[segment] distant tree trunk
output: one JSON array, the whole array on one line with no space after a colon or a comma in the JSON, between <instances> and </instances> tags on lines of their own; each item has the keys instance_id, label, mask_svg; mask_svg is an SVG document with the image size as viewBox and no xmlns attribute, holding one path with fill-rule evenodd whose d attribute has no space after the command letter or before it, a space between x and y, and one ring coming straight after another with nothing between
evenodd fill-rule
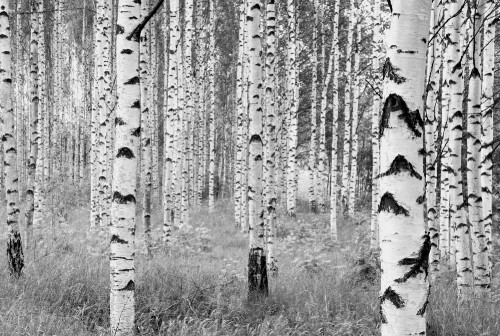
<instances>
[{"instance_id":1,"label":"distant tree trunk","mask_svg":"<svg viewBox=\"0 0 500 336\"><path fill-rule=\"evenodd\" d=\"M439 93L442 69L442 50L441 46L442 42L441 35L437 32L442 22L442 7L441 2L434 1L431 13L431 20L429 36L432 38L428 51L428 64L426 89L425 126L426 164L426 191L427 213L427 222L431 243L431 249L429 262L431 278L435 276L439 270L439 231L438 214L436 193L437 183L437 164L438 154L437 150L438 124L438 106L437 97Z\"/></svg>"},{"instance_id":2,"label":"distant tree trunk","mask_svg":"<svg viewBox=\"0 0 500 336\"><path fill-rule=\"evenodd\" d=\"M243 169L244 165L244 147L246 143L245 138L244 122L245 116L245 108L243 105L243 87L244 83L243 74L244 52L245 24L245 12L246 6L245 0L240 0L239 7L239 23L238 46L238 57L236 85L237 124L235 167L234 188L235 216L235 224L237 228L242 228L245 217L242 206L245 193L243 191L243 180L245 173Z\"/></svg>"},{"instance_id":3,"label":"distant tree trunk","mask_svg":"<svg viewBox=\"0 0 500 336\"><path fill-rule=\"evenodd\" d=\"M37 138L37 143L38 151L36 160L34 197L35 201L35 209L34 213L33 224L35 227L40 226L45 212L44 207L45 202L44 197L44 165L46 150L44 135L44 124L47 118L46 84L45 35L44 1L38 0L38 70L38 96L39 98L38 109Z\"/></svg>"},{"instance_id":4,"label":"distant tree trunk","mask_svg":"<svg viewBox=\"0 0 500 336\"><path fill-rule=\"evenodd\" d=\"M312 56L311 63L312 69L311 88L311 92L310 133L309 162L308 161L309 181L309 207L312 212L317 212L317 196L315 192L316 190L316 171L317 133L317 93L318 71L318 23L319 0L314 0L313 14L314 18L314 24L312 28L313 32L312 51Z\"/></svg>"},{"instance_id":5,"label":"distant tree trunk","mask_svg":"<svg viewBox=\"0 0 500 336\"><path fill-rule=\"evenodd\" d=\"M337 183L338 167L338 130L339 100L339 75L340 71L339 62L339 24L340 4L340 0L336 0L334 10L332 45L331 55L334 54L333 62L330 62L334 67L332 91L333 95L332 110L333 110L332 123L331 166L330 189L330 230L333 240L337 240L337 203L338 187Z\"/></svg>"},{"instance_id":6,"label":"distant tree trunk","mask_svg":"<svg viewBox=\"0 0 500 336\"><path fill-rule=\"evenodd\" d=\"M208 123L209 127L208 139L209 141L209 212L215 212L215 156L216 158L215 145L216 138L215 135L215 64L216 60L215 39L215 26L216 22L215 15L216 15L215 8L215 0L210 0L210 6L209 10L210 14L210 20L209 25L210 29L209 38L209 51L210 51L208 64L209 70L208 75L209 79L209 95L210 99Z\"/></svg>"},{"instance_id":7,"label":"distant tree trunk","mask_svg":"<svg viewBox=\"0 0 500 336\"><path fill-rule=\"evenodd\" d=\"M288 26L288 34L287 59L289 70L287 81L287 106L288 110L287 134L287 146L288 150L287 161L287 181L286 185L287 199L287 212L289 216L296 217L296 197L297 175L297 164L298 120L297 111L299 98L297 94L298 82L297 46L296 36L297 30L297 17L295 7L295 0L287 0Z\"/></svg>"},{"instance_id":8,"label":"distant tree trunk","mask_svg":"<svg viewBox=\"0 0 500 336\"><path fill-rule=\"evenodd\" d=\"M38 83L39 78L38 71L38 24L38 16L32 14L31 19L30 64L30 95L31 99L30 112L30 153L28 163L28 178L26 196L27 209L25 214L26 218L26 243L29 250L32 250L33 238L33 219L35 208L35 175L38 152L38 140L39 106ZM32 0L31 9L34 12L38 12L38 4L37 0Z\"/></svg>"},{"instance_id":9,"label":"distant tree trunk","mask_svg":"<svg viewBox=\"0 0 500 336\"><path fill-rule=\"evenodd\" d=\"M110 243L110 262L111 284L110 307L110 333L119 336L128 336L134 333L135 274L134 257L135 224L136 208L137 161L140 154L140 99L139 58L140 36L131 35L133 31L138 25L141 14L139 4L133 0L119 0L118 4L117 33L116 37L117 87L117 107L115 127L116 133L114 151L115 155L112 187L113 195L111 212Z\"/></svg>"},{"instance_id":10,"label":"distant tree trunk","mask_svg":"<svg viewBox=\"0 0 500 336\"><path fill-rule=\"evenodd\" d=\"M21 237L19 230L19 201L18 182L17 159L17 146L15 134L15 115L12 102L12 72L11 29L9 21L10 17L10 6L8 0L0 0L0 34L3 38L0 41L0 112L2 117L3 125L2 139L4 159L3 166L3 171L5 183L6 221L7 227L7 261L10 274L19 277L21 274L24 264L24 258ZM18 25L17 29L21 29Z\"/></svg>"},{"instance_id":11,"label":"distant tree trunk","mask_svg":"<svg viewBox=\"0 0 500 336\"><path fill-rule=\"evenodd\" d=\"M165 63L168 75L168 80L165 85L168 89L166 98L168 110L165 114L164 127L164 164L163 193L163 219L164 223L163 232L163 242L169 245L172 228L174 215L172 194L175 192L172 185L175 156L174 141L175 123L178 112L178 77L180 32L179 13L179 0L170 1L169 11L165 6L165 11L169 14L170 22L165 21L165 26L169 28L169 56Z\"/></svg>"},{"instance_id":12,"label":"distant tree trunk","mask_svg":"<svg viewBox=\"0 0 500 336\"><path fill-rule=\"evenodd\" d=\"M360 80L360 64L361 24L359 20L360 16L360 6L357 1L356 7L357 6L354 20L356 20L356 44L354 47L354 68L352 74L354 78L353 83L352 109L351 130L351 157L350 176L349 180L350 184L349 189L349 203L348 208L350 216L354 216L356 196L356 188L358 176L358 134L359 110ZM350 14L354 16L354 13Z\"/></svg>"},{"instance_id":13,"label":"distant tree trunk","mask_svg":"<svg viewBox=\"0 0 500 336\"><path fill-rule=\"evenodd\" d=\"M492 219L493 215L492 200L493 183L492 174L493 132L493 112L494 100L493 96L495 59L495 38L496 34L495 25L495 18L500 14L498 8L495 9L495 0L487 0L485 6L484 42L483 57L482 109L482 136L481 159L481 197L483 202L482 213L482 220L486 237L489 254L489 264L488 266L490 273L492 269L492 249L493 245L492 236Z\"/></svg>"},{"instance_id":14,"label":"distant tree trunk","mask_svg":"<svg viewBox=\"0 0 500 336\"><path fill-rule=\"evenodd\" d=\"M350 178L349 169L350 165L351 143L352 122L351 115L351 91L353 74L352 73L352 49L355 18L355 13L354 0L350 0L350 7L347 15L349 19L347 36L345 73L346 83L344 89L344 133L343 156L343 164L341 190L341 197L342 207L344 211L347 210L349 200L348 195L349 194Z\"/></svg>"},{"instance_id":15,"label":"distant tree trunk","mask_svg":"<svg viewBox=\"0 0 500 336\"><path fill-rule=\"evenodd\" d=\"M419 153L423 147L423 123L421 113L423 109L427 38L431 5L429 0L393 0L391 10L393 14L385 45L392 46L388 51L385 65L384 106L380 123L380 195L378 204L381 254L381 295L380 299L381 325L381 336L426 334L426 310L430 288L427 279L428 256L430 249L430 238L425 232L425 226L423 214L423 202L419 202L425 190L423 175L423 157Z\"/></svg>"},{"instance_id":16,"label":"distant tree trunk","mask_svg":"<svg viewBox=\"0 0 500 336\"><path fill-rule=\"evenodd\" d=\"M262 88L262 73L261 58L262 46L260 24L261 9L258 0L249 0L246 11L247 15L246 23L248 32L249 52L249 131L248 140L249 146L248 193L249 221L249 240L250 246L248 272L249 299L253 300L260 296L268 294L267 263L264 242L264 222L262 202L263 187L262 183L263 167L263 121L261 100Z\"/></svg>"},{"instance_id":17,"label":"distant tree trunk","mask_svg":"<svg viewBox=\"0 0 500 336\"><path fill-rule=\"evenodd\" d=\"M377 203L379 195L379 182L377 178L380 172L379 162L380 158L379 145L379 127L380 103L380 96L378 92L373 93L372 122L372 191L371 214L370 237L370 247L377 250L379 246L378 231ZM380 75L380 66L379 61L382 52L381 50L383 42L382 43L381 37L380 0L374 0L373 15L372 19L373 31L372 62L373 80L374 88L380 88L382 85Z\"/></svg>"},{"instance_id":18,"label":"distant tree trunk","mask_svg":"<svg viewBox=\"0 0 500 336\"><path fill-rule=\"evenodd\" d=\"M274 246L276 233L276 201L277 197L275 181L276 135L276 94L275 90L276 84L276 74L277 60L276 53L277 49L276 26L276 11L275 0L267 0L266 14L267 16L266 31L267 37L266 42L267 46L266 63L266 91L265 89L266 112L265 121L266 119L265 140L266 146L264 160L265 158L265 167L264 171L266 184L265 201L266 210L265 214L266 218L267 256L267 266L268 270L271 275L277 275L278 269Z\"/></svg>"},{"instance_id":19,"label":"distant tree trunk","mask_svg":"<svg viewBox=\"0 0 500 336\"><path fill-rule=\"evenodd\" d=\"M141 32L139 69L140 73L140 80L141 134L141 150L142 154L141 171L141 182L143 186L143 206L142 213L144 229L144 237L147 255L151 255L151 196L152 192L151 173L151 133L152 129L151 116L151 107L155 101L150 100L151 96L149 91L150 87L150 82L155 81L149 72L150 68L149 59L150 59L149 40L151 28L148 24ZM149 0L142 0L141 5L141 20L148 15L150 8Z\"/></svg>"},{"instance_id":20,"label":"distant tree trunk","mask_svg":"<svg viewBox=\"0 0 500 336\"><path fill-rule=\"evenodd\" d=\"M469 221L472 228L472 241L474 285L476 290L486 292L488 292L491 285L487 241L484 222L482 220L483 209L481 185L481 153L482 127L482 108L481 104L482 94L482 30L484 22L484 14L485 0L475 0L472 10L474 14L472 21L469 37L471 40L471 45L469 48L469 67L470 71L468 105L468 112L467 125L468 129L467 146L467 165L468 207Z\"/></svg>"}]
</instances>

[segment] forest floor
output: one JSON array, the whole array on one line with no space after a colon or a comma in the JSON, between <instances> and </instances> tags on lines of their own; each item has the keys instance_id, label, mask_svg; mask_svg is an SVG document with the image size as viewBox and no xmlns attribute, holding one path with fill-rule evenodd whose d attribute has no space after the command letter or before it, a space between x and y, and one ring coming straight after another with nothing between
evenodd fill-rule
<instances>
[{"instance_id":1,"label":"forest floor","mask_svg":"<svg viewBox=\"0 0 500 336\"><path fill-rule=\"evenodd\" d=\"M235 228L231 205L220 201L215 214L209 214L205 208L190 213L190 224L173 232L174 241L171 251L155 250L153 258L146 258L140 225L137 234L136 325L140 335L379 335L379 273L377 258L368 248L369 216L360 212L354 218L339 219L339 242L332 242L329 236L328 214L311 215L304 206L294 221L281 215L278 225L277 254L279 265L278 277L270 277L270 297L258 303L247 303L246 272L248 245L246 237ZM19 280L10 278L5 267L0 267L0 335L55 335L60 336L109 335L109 279L107 239L104 234L88 229L88 210L81 209L70 212L66 221L37 230L37 247L27 253L24 274ZM428 335L471 336L500 335L500 289L497 282L494 289L493 303L478 301L459 304L456 299L456 288L451 273L442 276L433 286L428 313ZM160 214L156 213L153 219L155 237L160 237ZM6 265L4 253L0 253L0 265ZM0 246L5 246L5 237L1 237Z\"/></svg>"}]
</instances>

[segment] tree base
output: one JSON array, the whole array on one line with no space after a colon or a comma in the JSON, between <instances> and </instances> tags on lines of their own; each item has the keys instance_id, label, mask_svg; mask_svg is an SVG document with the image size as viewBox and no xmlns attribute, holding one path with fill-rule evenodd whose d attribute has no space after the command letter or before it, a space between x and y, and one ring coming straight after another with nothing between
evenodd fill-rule
<instances>
[{"instance_id":1,"label":"tree base","mask_svg":"<svg viewBox=\"0 0 500 336\"><path fill-rule=\"evenodd\" d=\"M7 258L9 270L11 276L20 277L24 266L24 258L22 246L21 236L19 232L15 232L10 234L7 242Z\"/></svg>"},{"instance_id":2,"label":"tree base","mask_svg":"<svg viewBox=\"0 0 500 336\"><path fill-rule=\"evenodd\" d=\"M268 284L267 267L267 263L266 256L262 248L256 247L258 248L251 248L249 253L248 274L248 301L255 301L262 297L267 297L269 293Z\"/></svg>"}]
</instances>

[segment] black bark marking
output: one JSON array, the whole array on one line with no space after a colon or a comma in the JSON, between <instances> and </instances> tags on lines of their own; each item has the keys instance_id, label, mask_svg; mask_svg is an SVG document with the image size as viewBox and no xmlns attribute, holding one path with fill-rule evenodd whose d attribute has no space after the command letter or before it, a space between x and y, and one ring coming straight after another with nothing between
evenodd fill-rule
<instances>
[{"instance_id":1,"label":"black bark marking","mask_svg":"<svg viewBox=\"0 0 500 336\"><path fill-rule=\"evenodd\" d=\"M426 197L424 193L423 195L419 196L416 200L417 204L421 205L422 204L426 201Z\"/></svg>"},{"instance_id":2,"label":"black bark marking","mask_svg":"<svg viewBox=\"0 0 500 336\"><path fill-rule=\"evenodd\" d=\"M380 139L384 134L384 130L388 127L390 114L391 112L402 111L398 118L403 120L406 124L415 137L421 137L422 133L417 127L424 128L424 123L420 115L419 110L414 111L410 111L406 103L402 97L396 94L390 94L385 101L383 110L379 126L380 131L379 135Z\"/></svg>"},{"instance_id":3,"label":"black bark marking","mask_svg":"<svg viewBox=\"0 0 500 336\"><path fill-rule=\"evenodd\" d=\"M131 149L127 147L123 147L119 149L117 154L116 156L117 158L124 157L128 158L129 159L134 158L135 156Z\"/></svg>"},{"instance_id":4,"label":"black bark marking","mask_svg":"<svg viewBox=\"0 0 500 336\"><path fill-rule=\"evenodd\" d=\"M383 305L386 300L390 301L394 306L398 309L405 307L405 303L401 296L397 293L389 286L380 298L380 308L381 322L384 323L388 323L384 313L383 312Z\"/></svg>"},{"instance_id":5,"label":"black bark marking","mask_svg":"<svg viewBox=\"0 0 500 336\"><path fill-rule=\"evenodd\" d=\"M122 49L121 54L132 54L133 52L132 50L128 49Z\"/></svg>"},{"instance_id":6,"label":"black bark marking","mask_svg":"<svg viewBox=\"0 0 500 336\"><path fill-rule=\"evenodd\" d=\"M22 270L24 266L24 257L23 253L21 236L19 232L14 232L11 236L10 234L7 243L7 256L8 264L10 275L19 278L22 274Z\"/></svg>"},{"instance_id":7,"label":"black bark marking","mask_svg":"<svg viewBox=\"0 0 500 336\"><path fill-rule=\"evenodd\" d=\"M115 125L119 125L121 126L126 124L122 118L118 117L116 117L115 120Z\"/></svg>"},{"instance_id":8,"label":"black bark marking","mask_svg":"<svg viewBox=\"0 0 500 336\"><path fill-rule=\"evenodd\" d=\"M388 5L391 13L393 12L393 8L391 2L391 0L387 0Z\"/></svg>"},{"instance_id":9,"label":"black bark marking","mask_svg":"<svg viewBox=\"0 0 500 336\"><path fill-rule=\"evenodd\" d=\"M133 136L139 137L141 133L141 128L140 126L134 130L131 134Z\"/></svg>"},{"instance_id":10,"label":"black bark marking","mask_svg":"<svg viewBox=\"0 0 500 336\"><path fill-rule=\"evenodd\" d=\"M113 195L113 201L114 201L119 204L136 203L136 201L135 196L130 194L128 195L123 195L119 192L115 192Z\"/></svg>"},{"instance_id":11,"label":"black bark marking","mask_svg":"<svg viewBox=\"0 0 500 336\"><path fill-rule=\"evenodd\" d=\"M136 100L132 105L131 107L134 108L140 108L141 104L140 106L140 101L138 100Z\"/></svg>"},{"instance_id":12,"label":"black bark marking","mask_svg":"<svg viewBox=\"0 0 500 336\"><path fill-rule=\"evenodd\" d=\"M124 27L120 25L117 24L116 27L116 33L117 35L122 34L125 32Z\"/></svg>"},{"instance_id":13,"label":"black bark marking","mask_svg":"<svg viewBox=\"0 0 500 336\"><path fill-rule=\"evenodd\" d=\"M406 158L402 155L397 155L391 164L390 168L384 173L380 174L376 178L384 177L393 175L397 175L403 172L408 172L412 178L413 176L421 181L422 177L419 173L415 171L412 164L406 160Z\"/></svg>"},{"instance_id":14,"label":"black bark marking","mask_svg":"<svg viewBox=\"0 0 500 336\"><path fill-rule=\"evenodd\" d=\"M126 85L130 85L139 84L140 82L140 78L138 76L134 76L136 77L133 77L123 84Z\"/></svg>"},{"instance_id":15,"label":"black bark marking","mask_svg":"<svg viewBox=\"0 0 500 336\"><path fill-rule=\"evenodd\" d=\"M420 309L418 310L417 315L424 316L427 307L429 303L430 292L431 286L429 285L428 291L427 293L426 300Z\"/></svg>"},{"instance_id":16,"label":"black bark marking","mask_svg":"<svg viewBox=\"0 0 500 336\"><path fill-rule=\"evenodd\" d=\"M111 243L127 244L128 242L128 241L121 239L118 235L114 234L113 234L111 238Z\"/></svg>"},{"instance_id":17,"label":"black bark marking","mask_svg":"<svg viewBox=\"0 0 500 336\"><path fill-rule=\"evenodd\" d=\"M124 288L120 289L117 290L119 291L134 291L135 289L135 285L133 280L130 280Z\"/></svg>"},{"instance_id":18,"label":"black bark marking","mask_svg":"<svg viewBox=\"0 0 500 336\"><path fill-rule=\"evenodd\" d=\"M405 208L398 204L398 203L394 198L393 194L386 192L382 197L378 208L378 212L386 211L387 212L393 213L396 215L403 215L408 217L409 216L409 212Z\"/></svg>"},{"instance_id":19,"label":"black bark marking","mask_svg":"<svg viewBox=\"0 0 500 336\"><path fill-rule=\"evenodd\" d=\"M431 248L431 240L429 234L425 234L423 238L424 238L424 242L419 251L417 257L410 257L400 260L398 264L402 266L411 266L410 270L401 278L394 280L398 283L406 282L409 278L415 277L421 273L425 273L426 279L428 275L428 259Z\"/></svg>"},{"instance_id":20,"label":"black bark marking","mask_svg":"<svg viewBox=\"0 0 500 336\"><path fill-rule=\"evenodd\" d=\"M397 84L401 84L405 82L406 78L402 76L398 75L398 73L397 73L400 69L392 65L390 58L386 58L386 60L383 67L382 73L384 80L386 77L388 78Z\"/></svg>"},{"instance_id":21,"label":"black bark marking","mask_svg":"<svg viewBox=\"0 0 500 336\"><path fill-rule=\"evenodd\" d=\"M262 248L257 247L250 249L249 255L248 268L248 290L249 288L248 297L249 301L254 301L262 297L267 297L269 292L268 287L267 267L266 256Z\"/></svg>"}]
</instances>

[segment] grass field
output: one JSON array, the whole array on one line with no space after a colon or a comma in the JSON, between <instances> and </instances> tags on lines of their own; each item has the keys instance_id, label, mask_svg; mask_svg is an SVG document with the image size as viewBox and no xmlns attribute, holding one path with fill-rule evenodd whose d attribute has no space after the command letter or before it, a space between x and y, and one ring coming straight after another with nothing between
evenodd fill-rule
<instances>
[{"instance_id":1,"label":"grass field","mask_svg":"<svg viewBox=\"0 0 500 336\"><path fill-rule=\"evenodd\" d=\"M174 231L173 247L167 252L157 247L152 258L148 259L143 252L142 229L138 229L136 297L137 335L378 335L379 320L378 311L379 272L376 257L368 249L369 220L366 214L358 213L355 220L344 217L339 220L339 242L332 242L328 236L327 215L313 215L301 212L294 221L283 217L279 221L277 250L279 263L279 275L270 279L270 297L262 302L249 304L246 300L246 279L247 241L244 235L234 228L232 210L229 204L219 202L216 214L210 215L204 208L190 214L190 225ZM88 211L76 210L69 214L67 222L38 230L37 246L26 255L27 263L23 277L18 280L10 279L5 266L0 268L0 334L13 336L22 335L108 335L108 285L109 281L107 239L104 234L87 229ZM500 320L497 313L500 309L499 287L494 288L493 302L469 302L464 305L457 303L452 274L444 274L433 286L430 308L428 312L428 334L453 336L500 335ZM154 235L159 236L159 213L152 219L156 229ZM3 252L0 257L0 265L6 265Z\"/></svg>"}]
</instances>

